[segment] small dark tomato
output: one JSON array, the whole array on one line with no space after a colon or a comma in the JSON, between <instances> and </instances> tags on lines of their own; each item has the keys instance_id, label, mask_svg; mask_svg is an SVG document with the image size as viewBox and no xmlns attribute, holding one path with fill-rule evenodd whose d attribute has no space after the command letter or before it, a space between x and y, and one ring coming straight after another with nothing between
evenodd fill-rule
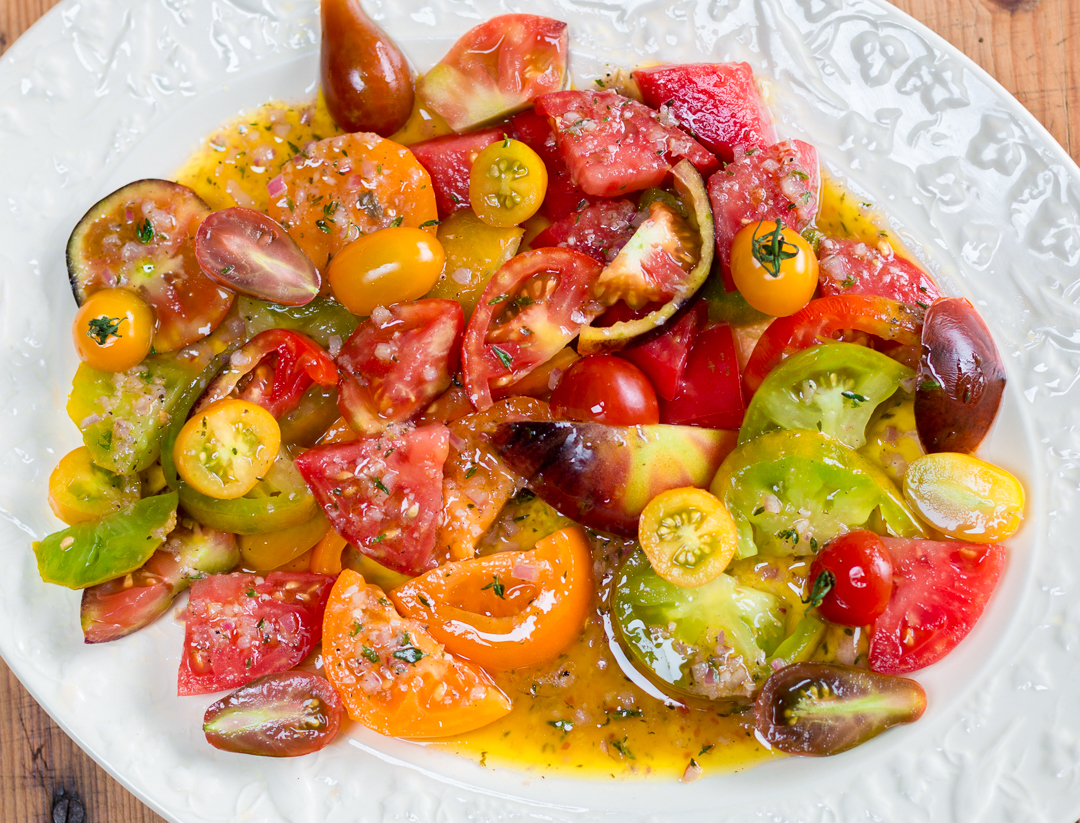
<instances>
[{"instance_id":1,"label":"small dark tomato","mask_svg":"<svg viewBox=\"0 0 1080 823\"><path fill-rule=\"evenodd\" d=\"M868 530L856 530L838 537L826 545L813 561L807 581L809 601L826 620L843 625L863 626L871 623L887 609L892 589L893 568L889 555L880 537Z\"/></svg>"},{"instance_id":2,"label":"small dark tomato","mask_svg":"<svg viewBox=\"0 0 1080 823\"><path fill-rule=\"evenodd\" d=\"M303 671L289 671L260 677L209 706L204 716L203 729L209 744L226 751L275 757L292 757L311 753L324 747L331 742L339 730L342 716L342 702L328 680L317 674Z\"/></svg>"},{"instance_id":3,"label":"small dark tomato","mask_svg":"<svg viewBox=\"0 0 1080 823\"><path fill-rule=\"evenodd\" d=\"M655 424L659 422L659 408L656 393L645 374L636 366L618 357L600 354L587 356L573 363L554 390L551 397L552 412L557 419L604 423L608 425L625 426L644 424Z\"/></svg>"},{"instance_id":4,"label":"small dark tomato","mask_svg":"<svg viewBox=\"0 0 1080 823\"><path fill-rule=\"evenodd\" d=\"M926 706L925 692L918 683L909 679L879 674L841 665L818 663L799 663L780 669L769 677L756 700L754 709L757 732L772 746L786 753L813 756L833 755L854 748L893 726L913 722L920 718Z\"/></svg>"}]
</instances>

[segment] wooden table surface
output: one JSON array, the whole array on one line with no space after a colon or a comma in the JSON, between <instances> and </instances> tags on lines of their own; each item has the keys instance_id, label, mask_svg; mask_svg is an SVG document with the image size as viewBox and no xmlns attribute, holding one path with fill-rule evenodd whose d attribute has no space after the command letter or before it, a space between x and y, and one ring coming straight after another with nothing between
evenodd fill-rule
<instances>
[{"instance_id":1,"label":"wooden table surface","mask_svg":"<svg viewBox=\"0 0 1080 823\"><path fill-rule=\"evenodd\" d=\"M900 0L895 4L930 27L975 60L1021 101L1069 152L1073 158L1080 162L1080 0ZM37 705L6 666L0 660L0 823L156 823L162 820L122 788L73 743ZM57 1L53 0L0 0L0 54Z\"/></svg>"}]
</instances>

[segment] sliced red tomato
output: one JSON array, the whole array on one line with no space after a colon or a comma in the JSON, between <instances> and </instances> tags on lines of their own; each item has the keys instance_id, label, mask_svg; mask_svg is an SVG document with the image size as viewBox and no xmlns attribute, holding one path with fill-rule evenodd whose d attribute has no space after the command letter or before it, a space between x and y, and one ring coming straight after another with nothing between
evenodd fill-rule
<instances>
[{"instance_id":1,"label":"sliced red tomato","mask_svg":"<svg viewBox=\"0 0 1080 823\"><path fill-rule=\"evenodd\" d=\"M536 113L533 108L512 116L510 120L512 136L532 148L541 158L545 164L548 174L547 192L539 213L554 223L595 202L599 199L586 194L572 182L568 168L559 151L551 125L547 118Z\"/></svg>"},{"instance_id":2,"label":"sliced red tomato","mask_svg":"<svg viewBox=\"0 0 1080 823\"><path fill-rule=\"evenodd\" d=\"M889 247L884 251L853 239L823 238L818 253L820 290L823 297L838 294L857 294L882 296L900 302L928 308L940 294L933 280L913 262L898 256Z\"/></svg>"},{"instance_id":3,"label":"sliced red tomato","mask_svg":"<svg viewBox=\"0 0 1080 823\"><path fill-rule=\"evenodd\" d=\"M504 139L505 130L496 128L460 135L449 135L413 144L409 148L420 163L429 173L434 188L439 217L442 218L457 210L470 208L469 183L472 164L479 153L494 142Z\"/></svg>"},{"instance_id":4,"label":"sliced red tomato","mask_svg":"<svg viewBox=\"0 0 1080 823\"><path fill-rule=\"evenodd\" d=\"M483 411L492 405L492 391L503 389L519 380L556 354L579 333L580 329L599 314L603 307L590 300L590 291L601 271L599 263L582 253L560 248L544 248L517 255L501 268L489 282L467 327L462 348L462 367L469 398L477 410Z\"/></svg>"},{"instance_id":5,"label":"sliced red tomato","mask_svg":"<svg viewBox=\"0 0 1080 823\"><path fill-rule=\"evenodd\" d=\"M888 606L871 627L869 658L871 670L887 674L903 674L929 666L944 657L968 634L982 613L997 584L1006 562L1006 551L1002 546L926 540L882 538L892 561L894 586Z\"/></svg>"},{"instance_id":6,"label":"sliced red tomato","mask_svg":"<svg viewBox=\"0 0 1080 823\"><path fill-rule=\"evenodd\" d=\"M817 152L813 146L797 140L790 140L762 149L748 149L708 180L708 190L715 221L716 252L722 266L725 287L728 292L736 291L730 268L732 243L736 234L748 223L780 219L788 227L800 233L812 220L817 213L820 176Z\"/></svg>"},{"instance_id":7,"label":"sliced red tomato","mask_svg":"<svg viewBox=\"0 0 1080 823\"><path fill-rule=\"evenodd\" d=\"M417 84L417 93L430 109L441 115L454 131L460 132L525 108L537 97L564 88L567 82L568 37L566 24L552 18L523 14L509 14L495 17L469 30L454 45L446 55Z\"/></svg>"},{"instance_id":8,"label":"sliced red tomato","mask_svg":"<svg viewBox=\"0 0 1080 823\"><path fill-rule=\"evenodd\" d=\"M449 451L449 430L442 424L433 424L416 429L361 438L351 442L318 446L295 458L296 468L308 484L334 530L360 551L388 568L410 575L419 574L436 566L434 550L443 493L443 467Z\"/></svg>"},{"instance_id":9,"label":"sliced red tomato","mask_svg":"<svg viewBox=\"0 0 1080 823\"><path fill-rule=\"evenodd\" d=\"M751 67L745 63L665 65L632 72L646 104L673 117L681 127L723 162L728 163L748 149L763 149L777 142L776 132L768 109L755 83Z\"/></svg>"},{"instance_id":10,"label":"sliced red tomato","mask_svg":"<svg viewBox=\"0 0 1080 823\"><path fill-rule=\"evenodd\" d=\"M338 369L326 351L306 335L285 329L270 329L258 334L231 356L228 365L208 387L196 408L198 411L226 397L233 396L261 406L278 419L296 407L305 391L314 383L324 386L335 386L338 381Z\"/></svg>"},{"instance_id":11,"label":"sliced red tomato","mask_svg":"<svg viewBox=\"0 0 1080 823\"><path fill-rule=\"evenodd\" d=\"M680 158L689 159L703 176L710 174L720 166L715 157L696 141L674 126L664 124L657 112L612 90L596 92L565 91L547 95L536 100L536 112L550 119L560 152L569 169L572 181L588 194L604 197L614 197L660 185Z\"/></svg>"},{"instance_id":12,"label":"sliced red tomato","mask_svg":"<svg viewBox=\"0 0 1080 823\"><path fill-rule=\"evenodd\" d=\"M744 382L747 398L751 397L771 370L786 357L812 345L831 338L838 332L848 330L860 331L907 346L917 345L920 341L922 318L920 310L884 297L846 294L819 298L811 301L807 306L794 314L774 320L758 340L744 370Z\"/></svg>"},{"instance_id":13,"label":"sliced red tomato","mask_svg":"<svg viewBox=\"0 0 1080 823\"><path fill-rule=\"evenodd\" d=\"M454 658L433 638L421 621L400 616L379 587L366 583L363 577L350 569L343 570L335 583L325 614L323 652L326 676L341 696L350 718L384 735L408 738L425 738L457 735L484 726L508 714L513 704L482 669Z\"/></svg>"},{"instance_id":14,"label":"sliced red tomato","mask_svg":"<svg viewBox=\"0 0 1080 823\"><path fill-rule=\"evenodd\" d=\"M489 670L502 670L534 665L556 657L576 639L585 624L593 594L592 555L583 528L573 526L541 539L531 552L507 552L446 564L391 591L388 595L403 615L420 621L450 651Z\"/></svg>"},{"instance_id":15,"label":"sliced red tomato","mask_svg":"<svg viewBox=\"0 0 1080 823\"><path fill-rule=\"evenodd\" d=\"M362 434L377 434L390 423L406 421L418 414L449 387L458 367L464 317L460 304L454 300L427 299L409 303L398 303L387 308L377 307L370 318L360 325L344 346L337 359L341 372L338 399L339 409L354 430Z\"/></svg>"},{"instance_id":16,"label":"sliced red tomato","mask_svg":"<svg viewBox=\"0 0 1080 823\"><path fill-rule=\"evenodd\" d=\"M699 301L658 338L620 351L618 355L636 365L649 379L659 398L671 401L676 396L689 356L691 347L700 327L704 326L707 318L707 307L704 301Z\"/></svg>"},{"instance_id":17,"label":"sliced red tomato","mask_svg":"<svg viewBox=\"0 0 1080 823\"><path fill-rule=\"evenodd\" d=\"M297 573L272 572L264 578L248 573L209 576L193 582L186 614L184 649L179 671L178 695L204 694L239 687L262 675L290 670L301 662L321 640L323 612L334 580L328 576Z\"/></svg>"},{"instance_id":18,"label":"sliced red tomato","mask_svg":"<svg viewBox=\"0 0 1080 823\"><path fill-rule=\"evenodd\" d=\"M531 242L532 248L558 247L567 248L584 253L602 264L610 263L636 232L631 222L637 213L635 205L628 199L605 199L574 212L554 223L535 237Z\"/></svg>"},{"instance_id":19,"label":"sliced red tomato","mask_svg":"<svg viewBox=\"0 0 1080 823\"><path fill-rule=\"evenodd\" d=\"M565 373L551 395L551 410L555 419L603 423L615 426L630 426L642 424L654 424L659 422L659 411L656 393L645 374L631 363L613 355L600 354L587 356L574 362Z\"/></svg>"},{"instance_id":20,"label":"sliced red tomato","mask_svg":"<svg viewBox=\"0 0 1080 823\"><path fill-rule=\"evenodd\" d=\"M193 190L171 181L148 179L125 185L90 208L73 231L67 245L68 272L77 304L81 305L95 291L120 287L130 290L154 309L153 347L158 353L176 350L205 337L223 320L235 296L205 276L196 258L194 238L201 221L211 213L208 206Z\"/></svg>"},{"instance_id":21,"label":"sliced red tomato","mask_svg":"<svg viewBox=\"0 0 1080 823\"><path fill-rule=\"evenodd\" d=\"M681 424L720 429L737 429L742 423L745 407L733 336L728 324L718 324L703 329L696 335L673 399L660 402L660 419L662 423Z\"/></svg>"}]
</instances>

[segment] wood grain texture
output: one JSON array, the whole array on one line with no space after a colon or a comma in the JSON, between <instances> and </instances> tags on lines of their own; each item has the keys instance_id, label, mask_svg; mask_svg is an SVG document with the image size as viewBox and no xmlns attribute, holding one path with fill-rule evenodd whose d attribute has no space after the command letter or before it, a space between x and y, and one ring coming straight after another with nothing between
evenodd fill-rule
<instances>
[{"instance_id":1,"label":"wood grain texture","mask_svg":"<svg viewBox=\"0 0 1080 823\"><path fill-rule=\"evenodd\" d=\"M1070 0L972 0L899 0L896 5L931 28L971 57L1023 103L1077 161L1080 156L1080 2ZM36 704L0 660L0 823L161 823L161 819L124 790L73 743ZM57 1L53 0L0 0L0 53Z\"/></svg>"}]
</instances>

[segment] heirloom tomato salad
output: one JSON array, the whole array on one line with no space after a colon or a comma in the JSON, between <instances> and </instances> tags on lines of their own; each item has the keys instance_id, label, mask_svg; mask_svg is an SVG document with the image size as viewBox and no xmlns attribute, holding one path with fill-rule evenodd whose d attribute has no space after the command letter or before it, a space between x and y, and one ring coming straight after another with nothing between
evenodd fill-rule
<instances>
[{"instance_id":1,"label":"heirloom tomato salad","mask_svg":"<svg viewBox=\"0 0 1080 823\"><path fill-rule=\"evenodd\" d=\"M349 720L385 735L432 741L481 761L582 774L697 776L782 754L838 754L923 713L926 695L914 677L958 646L980 617L1008 562L1004 542L1021 524L1024 490L1011 474L974 456L1003 398L1005 371L988 329L968 300L946 296L877 210L822 173L815 146L779 134L751 67L743 63L648 65L575 85L568 72L568 27L553 18L513 14L481 22L421 78L354 0L324 0L320 98L310 105L265 104L213 133L173 180L140 179L103 198L74 227L67 249L79 365L66 409L84 439L52 472L48 501L67 527L33 545L43 580L82 591L81 626L87 643L117 642L167 613L185 625L177 680L179 696L213 695L203 726L210 745L236 752L292 757L325 747Z\"/></svg>"}]
</instances>

